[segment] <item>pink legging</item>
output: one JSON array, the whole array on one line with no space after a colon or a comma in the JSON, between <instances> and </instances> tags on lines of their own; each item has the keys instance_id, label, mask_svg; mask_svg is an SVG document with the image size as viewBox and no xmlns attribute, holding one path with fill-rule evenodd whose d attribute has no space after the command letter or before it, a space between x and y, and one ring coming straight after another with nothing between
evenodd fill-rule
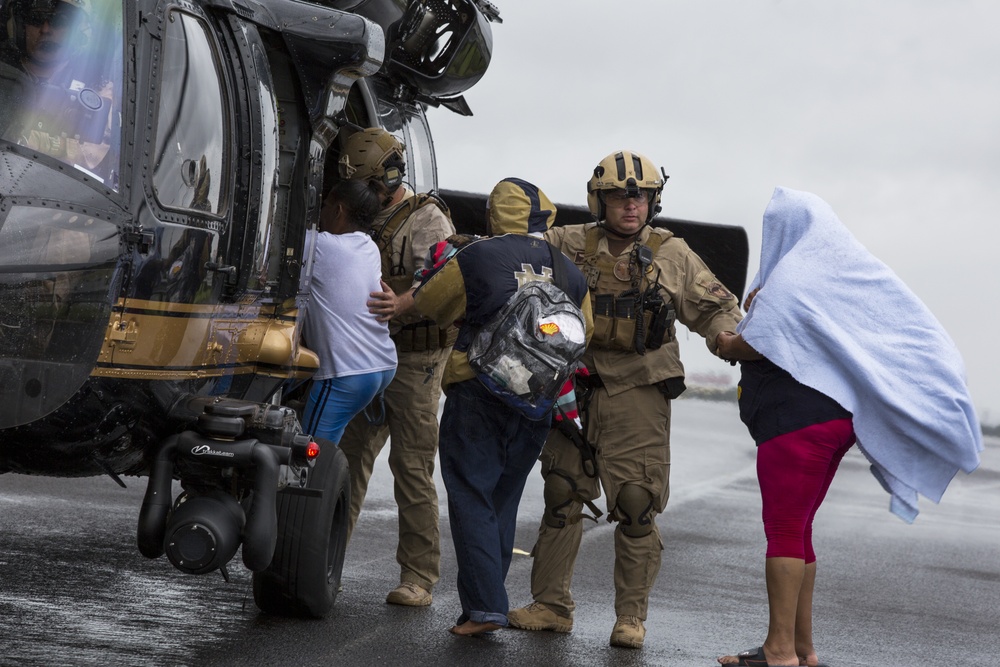
<instances>
[{"instance_id":1,"label":"pink legging","mask_svg":"<svg viewBox=\"0 0 1000 667\"><path fill-rule=\"evenodd\" d=\"M804 559L807 564L817 561L812 544L812 525L814 517L825 496L843 457L855 441L852 419L846 418L813 425L774 438L759 445L757 453L757 472L762 498L762 513L767 545L766 558L783 557Z\"/></svg>"}]
</instances>

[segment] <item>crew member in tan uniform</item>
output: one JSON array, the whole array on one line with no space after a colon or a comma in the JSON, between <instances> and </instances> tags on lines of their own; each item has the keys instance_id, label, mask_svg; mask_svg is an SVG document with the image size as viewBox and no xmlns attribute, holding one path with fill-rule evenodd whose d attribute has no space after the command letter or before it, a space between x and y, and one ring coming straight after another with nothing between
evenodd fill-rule
<instances>
[{"instance_id":1,"label":"crew member in tan uniform","mask_svg":"<svg viewBox=\"0 0 1000 667\"><path fill-rule=\"evenodd\" d=\"M379 182L384 196L382 211L372 227L381 253L383 293L373 293L369 306L381 321L388 321L399 359L395 377L384 394L384 422L371 424L372 409L361 413L350 422L339 445L349 460L352 498L349 531L353 531L365 497L375 460L390 437L389 465L394 477L394 494L398 509L399 530L396 557L401 569L400 585L388 594L386 603L413 606L431 605L433 587L439 581L440 555L438 500L433 474L438 442L438 413L442 374L454 340L455 328L444 330L410 310L417 281L413 280L431 246L455 233L444 203L431 194L416 194L404 185L404 148L394 136L379 128L371 128L351 134L343 144L339 166L341 177Z\"/></svg>"},{"instance_id":2,"label":"crew member in tan uniform","mask_svg":"<svg viewBox=\"0 0 1000 667\"><path fill-rule=\"evenodd\" d=\"M676 319L705 338L709 349L716 355L718 334L734 331L741 318L738 302L686 243L668 231L647 225L657 212L665 177L647 157L623 150L601 160L588 184L588 205L597 222L553 228L545 237L574 261L588 279L596 330L583 359L590 378L578 378L577 389L586 441L595 448L596 472L584 465L580 450L560 430L553 430L540 457L544 486L545 510L534 549L531 586L534 602L507 615L512 626L530 630L572 631L574 607L570 586L582 534L583 506L606 492L608 521L616 521L614 574L616 622L609 641L614 646L640 648L644 640L649 594L660 568L663 543L654 519L665 508L669 494L669 449L670 401L684 391L684 376L674 324Z\"/></svg>"}]
</instances>

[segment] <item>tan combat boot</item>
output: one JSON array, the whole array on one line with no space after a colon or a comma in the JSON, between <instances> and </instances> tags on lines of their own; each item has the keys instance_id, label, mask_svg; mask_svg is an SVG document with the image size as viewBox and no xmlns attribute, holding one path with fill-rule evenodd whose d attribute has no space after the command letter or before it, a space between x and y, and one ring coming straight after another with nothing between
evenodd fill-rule
<instances>
[{"instance_id":1,"label":"tan combat boot","mask_svg":"<svg viewBox=\"0 0 1000 667\"><path fill-rule=\"evenodd\" d=\"M527 606L509 611L507 615L510 625L514 627L529 630L548 630L556 632L571 632L573 625L573 619L558 615L542 603L533 602Z\"/></svg>"},{"instance_id":2,"label":"tan combat boot","mask_svg":"<svg viewBox=\"0 0 1000 667\"><path fill-rule=\"evenodd\" d=\"M644 624L642 620L636 616L624 615L619 615L610 638L610 645L615 646L629 648L642 648L645 634Z\"/></svg>"},{"instance_id":3,"label":"tan combat boot","mask_svg":"<svg viewBox=\"0 0 1000 667\"><path fill-rule=\"evenodd\" d=\"M385 603L416 607L429 606L432 602L432 594L423 588L411 582L403 582L395 589L388 594Z\"/></svg>"}]
</instances>

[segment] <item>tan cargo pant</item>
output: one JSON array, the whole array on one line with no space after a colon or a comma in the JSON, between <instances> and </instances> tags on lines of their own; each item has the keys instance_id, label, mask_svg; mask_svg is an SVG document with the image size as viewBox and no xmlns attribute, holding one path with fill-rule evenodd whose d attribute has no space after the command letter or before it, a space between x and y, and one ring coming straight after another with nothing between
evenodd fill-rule
<instances>
[{"instance_id":1,"label":"tan cargo pant","mask_svg":"<svg viewBox=\"0 0 1000 667\"><path fill-rule=\"evenodd\" d=\"M603 388L595 389L588 408L587 437L597 448L598 481L584 475L579 451L558 431L552 431L540 458L543 476L547 480L553 470L562 470L574 480L581 496L589 500L599 497L602 485L606 494L609 520L618 520L615 504L620 489L627 483L639 485L652 493L655 511L650 518L663 511L669 496L669 446L670 402L655 386L633 388L613 397ZM573 572L583 533L583 524L576 520L561 528L550 527L543 519L532 555L531 592L535 601L541 602L560 615L572 617L575 606L570 588ZM615 563L614 574L616 614L637 616L646 620L650 592L659 571L663 546L659 531L654 522L652 532L642 537L628 537L619 530L614 530ZM584 505L574 502L565 509L566 516L580 515Z\"/></svg>"},{"instance_id":2,"label":"tan cargo pant","mask_svg":"<svg viewBox=\"0 0 1000 667\"><path fill-rule=\"evenodd\" d=\"M398 510L398 540L396 558L401 568L400 581L414 583L430 591L440 578L440 542L438 500L433 474L438 444L438 412L443 369L451 348L429 351L399 352L396 374L385 393L386 422L380 426L371 426L362 412L348 424L340 444L349 462L352 498L350 512L349 537L358 519L376 459L390 437L388 462L394 478L394 494Z\"/></svg>"}]
</instances>

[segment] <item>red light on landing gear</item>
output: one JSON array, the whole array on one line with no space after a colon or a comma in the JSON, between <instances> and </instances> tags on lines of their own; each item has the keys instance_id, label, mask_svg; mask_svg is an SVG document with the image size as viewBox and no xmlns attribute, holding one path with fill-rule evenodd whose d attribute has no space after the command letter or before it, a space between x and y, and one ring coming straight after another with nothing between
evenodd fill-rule
<instances>
[{"instance_id":1,"label":"red light on landing gear","mask_svg":"<svg viewBox=\"0 0 1000 667\"><path fill-rule=\"evenodd\" d=\"M311 460L316 458L320 453L320 448L318 444L314 441L310 441L307 447L306 453L307 459Z\"/></svg>"}]
</instances>

